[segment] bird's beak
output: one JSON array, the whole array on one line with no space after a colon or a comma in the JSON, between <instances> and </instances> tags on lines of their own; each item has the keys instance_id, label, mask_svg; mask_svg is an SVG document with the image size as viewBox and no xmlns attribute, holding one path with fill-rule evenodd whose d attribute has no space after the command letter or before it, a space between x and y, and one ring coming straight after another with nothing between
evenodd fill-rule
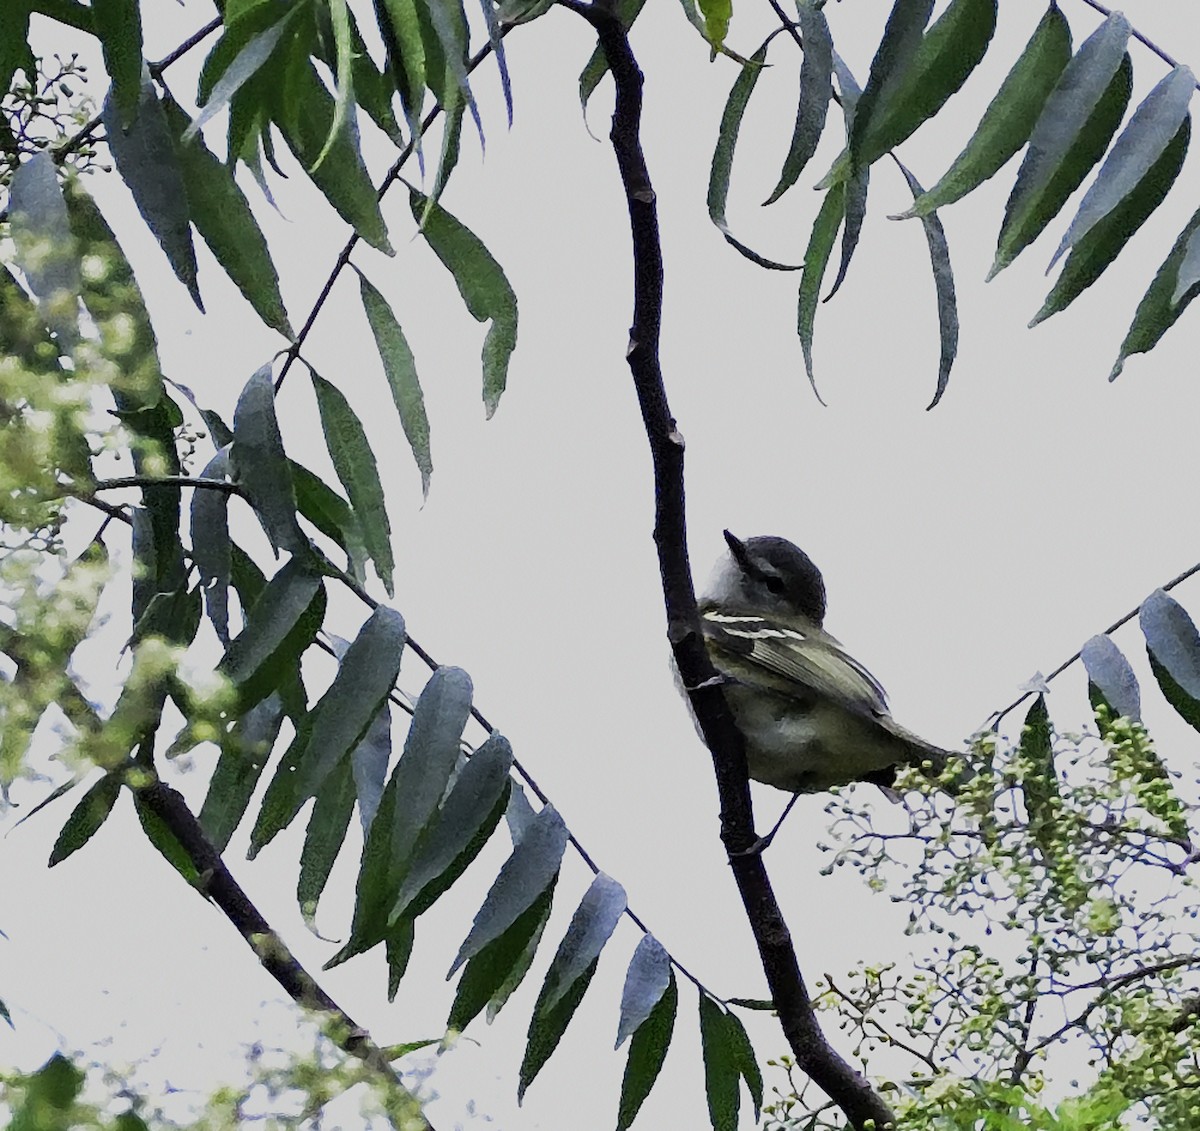
<instances>
[{"instance_id":1,"label":"bird's beak","mask_svg":"<svg viewBox=\"0 0 1200 1131\"><path fill-rule=\"evenodd\" d=\"M743 570L748 569L748 559L745 544L727 529L723 531L724 537L735 560Z\"/></svg>"}]
</instances>

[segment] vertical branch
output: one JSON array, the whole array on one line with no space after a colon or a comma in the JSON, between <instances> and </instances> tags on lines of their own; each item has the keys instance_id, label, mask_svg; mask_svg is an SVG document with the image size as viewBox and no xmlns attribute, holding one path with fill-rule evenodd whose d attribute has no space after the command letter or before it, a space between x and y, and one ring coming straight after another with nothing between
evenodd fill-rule
<instances>
[{"instance_id":1,"label":"vertical branch","mask_svg":"<svg viewBox=\"0 0 1200 1131\"><path fill-rule=\"evenodd\" d=\"M720 799L721 833L784 1033L799 1065L861 1131L895 1127L894 1115L869 1083L828 1044L820 1028L787 929L760 856L743 854L755 838L743 739L723 698L720 679L708 656L701 631L687 551L683 468L684 444L669 407L659 357L663 284L663 265L655 196L640 143L643 78L620 20L602 1L558 0L593 25L615 82L616 100L610 137L628 204L634 268L634 314L627 357L652 455L655 492L655 541L658 554L670 645L698 722L713 759Z\"/></svg>"}]
</instances>

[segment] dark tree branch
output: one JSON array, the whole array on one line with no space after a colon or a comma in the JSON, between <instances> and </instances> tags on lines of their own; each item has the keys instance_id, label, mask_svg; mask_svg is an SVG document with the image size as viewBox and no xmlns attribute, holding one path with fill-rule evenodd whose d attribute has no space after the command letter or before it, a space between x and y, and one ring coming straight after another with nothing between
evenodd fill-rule
<instances>
[{"instance_id":1,"label":"dark tree branch","mask_svg":"<svg viewBox=\"0 0 1200 1131\"><path fill-rule=\"evenodd\" d=\"M895 1127L894 1115L868 1082L829 1045L820 1028L788 932L760 855L745 855L755 838L744 744L723 696L720 679L710 660L701 633L686 544L682 437L670 412L659 360L663 273L655 196L640 144L642 77L623 26L611 9L574 0L558 0L593 25L614 79L617 97L610 136L627 199L633 248L634 280L634 315L627 355L652 456L655 490L655 542L657 547L670 646L698 722L713 757L721 808L721 832L783 1030L800 1068L835 1102L857 1129Z\"/></svg>"},{"instance_id":2,"label":"dark tree branch","mask_svg":"<svg viewBox=\"0 0 1200 1131\"><path fill-rule=\"evenodd\" d=\"M178 792L154 776L149 783L135 788L138 799L163 822L183 848L201 877L202 890L213 899L256 955L265 969L299 1006L325 1017L327 1034L345 1051L360 1059L380 1075L382 1081L408 1108L406 1125L422 1131L434 1131L420 1111L419 1101L405 1088L383 1050L375 1044L367 1030L356 1023L305 970L234 879L183 798Z\"/></svg>"}]
</instances>

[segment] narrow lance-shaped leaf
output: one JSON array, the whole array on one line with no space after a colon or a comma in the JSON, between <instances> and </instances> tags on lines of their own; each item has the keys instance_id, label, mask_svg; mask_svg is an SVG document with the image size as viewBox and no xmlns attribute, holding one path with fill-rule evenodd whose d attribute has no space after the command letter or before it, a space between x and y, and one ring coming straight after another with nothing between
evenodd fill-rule
<instances>
[{"instance_id":1,"label":"narrow lance-shaped leaf","mask_svg":"<svg viewBox=\"0 0 1200 1131\"><path fill-rule=\"evenodd\" d=\"M888 84L862 137L857 159L859 165L868 165L903 142L921 125L936 114L950 97L959 90L983 57L995 31L998 0L953 0L946 10L924 35L908 63L893 83Z\"/></svg>"},{"instance_id":2,"label":"narrow lance-shaped leaf","mask_svg":"<svg viewBox=\"0 0 1200 1131\"><path fill-rule=\"evenodd\" d=\"M511 128L513 123L513 102L511 81L507 63L506 52L497 13L492 0L481 0L481 7L488 33L489 44L496 59L506 108L508 126Z\"/></svg>"},{"instance_id":3,"label":"narrow lance-shaped leaf","mask_svg":"<svg viewBox=\"0 0 1200 1131\"><path fill-rule=\"evenodd\" d=\"M237 688L242 712L278 688L281 680L311 643L322 623L326 605L323 579L306 559L293 558L278 571L249 611L242 631L233 639L218 667Z\"/></svg>"},{"instance_id":4,"label":"narrow lance-shaped leaf","mask_svg":"<svg viewBox=\"0 0 1200 1131\"><path fill-rule=\"evenodd\" d=\"M326 138L312 169L318 168L327 158L337 137L346 127L348 112L352 104L353 74L353 57L350 14L346 0L328 0L327 11L332 25L335 48L335 86L334 111Z\"/></svg>"},{"instance_id":5,"label":"narrow lance-shaped leaf","mask_svg":"<svg viewBox=\"0 0 1200 1131\"><path fill-rule=\"evenodd\" d=\"M645 934L639 943L629 964L623 989L615 1048L617 1048L647 1020L670 986L672 975L670 956L653 935Z\"/></svg>"},{"instance_id":6,"label":"narrow lance-shaped leaf","mask_svg":"<svg viewBox=\"0 0 1200 1131\"><path fill-rule=\"evenodd\" d=\"M1175 287L1170 299L1172 306L1179 304L1200 282L1200 237L1193 231L1187 239L1175 282Z\"/></svg>"},{"instance_id":7,"label":"narrow lance-shaped leaf","mask_svg":"<svg viewBox=\"0 0 1200 1131\"><path fill-rule=\"evenodd\" d=\"M312 732L303 764L297 775L297 789L301 797L313 796L333 768L348 755L365 734L394 685L406 636L402 617L394 610L381 606L372 613L349 648L330 687L314 709Z\"/></svg>"},{"instance_id":8,"label":"narrow lance-shaped leaf","mask_svg":"<svg viewBox=\"0 0 1200 1131\"><path fill-rule=\"evenodd\" d=\"M284 713L279 693L273 693L239 718L228 735L222 738L220 755L209 785L198 819L209 840L219 852L223 852L244 814L279 733Z\"/></svg>"},{"instance_id":9,"label":"narrow lance-shaped leaf","mask_svg":"<svg viewBox=\"0 0 1200 1131\"><path fill-rule=\"evenodd\" d=\"M598 957L624 912L627 903L625 891L619 882L600 872L595 878L578 906L548 971L536 1012L549 1012L569 993L574 983Z\"/></svg>"},{"instance_id":10,"label":"narrow lance-shaped leaf","mask_svg":"<svg viewBox=\"0 0 1200 1131\"><path fill-rule=\"evenodd\" d=\"M724 44L732 14L732 0L697 0L700 11L704 17L706 36L713 48L720 49Z\"/></svg>"},{"instance_id":11,"label":"narrow lance-shaped leaf","mask_svg":"<svg viewBox=\"0 0 1200 1131\"><path fill-rule=\"evenodd\" d=\"M1081 657L1088 675L1090 693L1095 690L1111 708L1115 717L1127 717L1140 721L1140 693L1137 678L1124 655L1109 636L1097 635L1089 639L1081 648Z\"/></svg>"},{"instance_id":12,"label":"narrow lance-shaped leaf","mask_svg":"<svg viewBox=\"0 0 1200 1131\"><path fill-rule=\"evenodd\" d=\"M200 873L190 855L169 826L156 811L142 801L135 791L133 797L135 810L140 824L150 843L170 866L190 885L203 892L200 882Z\"/></svg>"},{"instance_id":13,"label":"narrow lance-shaped leaf","mask_svg":"<svg viewBox=\"0 0 1200 1131\"><path fill-rule=\"evenodd\" d=\"M991 101L968 143L936 185L914 202L913 207L898 218L925 215L966 195L995 174L1027 141L1050 93L1071 56L1071 34L1066 18L1057 4L1050 4L1026 46Z\"/></svg>"},{"instance_id":14,"label":"narrow lance-shaped leaf","mask_svg":"<svg viewBox=\"0 0 1200 1131\"><path fill-rule=\"evenodd\" d=\"M501 736L495 733L471 755L454 779L447 797L416 847L395 899L390 919L394 921L403 916L414 917L422 913L444 892L481 850L497 824L507 801L512 754L510 744Z\"/></svg>"},{"instance_id":15,"label":"narrow lance-shaped leaf","mask_svg":"<svg viewBox=\"0 0 1200 1131\"><path fill-rule=\"evenodd\" d=\"M787 271L798 270L798 266L787 265L765 258L732 235L726 219L726 208L734 154L741 125L747 106L764 68L771 37L768 38L744 65L732 87L724 109L711 164L707 195L708 212L711 220L731 246L753 262L768 269Z\"/></svg>"},{"instance_id":16,"label":"narrow lance-shaped leaf","mask_svg":"<svg viewBox=\"0 0 1200 1131\"><path fill-rule=\"evenodd\" d=\"M458 984L446 1026L449 1031L462 1031L485 1006L489 1006L489 1020L495 1015L490 1004L511 992L527 971L551 909L556 876L506 930L482 948L467 964Z\"/></svg>"},{"instance_id":17,"label":"narrow lance-shaped leaf","mask_svg":"<svg viewBox=\"0 0 1200 1131\"><path fill-rule=\"evenodd\" d=\"M1126 196L1076 242L1059 276L1041 308L1029 324L1034 326L1067 306L1098 278L1162 202L1181 171L1190 139L1191 117L1184 119L1175 136L1153 165Z\"/></svg>"},{"instance_id":18,"label":"narrow lance-shaped leaf","mask_svg":"<svg viewBox=\"0 0 1200 1131\"><path fill-rule=\"evenodd\" d=\"M1149 172L1177 139L1196 86L1195 77L1188 67L1178 66L1155 86L1138 107L1108 155L1051 260L1051 268L1068 248L1075 247L1100 223L1137 189Z\"/></svg>"},{"instance_id":19,"label":"narrow lance-shaped leaf","mask_svg":"<svg viewBox=\"0 0 1200 1131\"><path fill-rule=\"evenodd\" d=\"M351 765L348 759L336 767L317 794L307 828L301 856L296 893L301 913L307 926L315 932L315 918L319 900L346 837L355 801L355 787Z\"/></svg>"},{"instance_id":20,"label":"narrow lance-shaped leaf","mask_svg":"<svg viewBox=\"0 0 1200 1131\"><path fill-rule=\"evenodd\" d=\"M449 971L450 975L491 941L499 937L530 905L548 886L557 873L568 838L568 829L552 805L547 805L540 813L503 866L475 918L472 928L461 946Z\"/></svg>"},{"instance_id":21,"label":"narrow lance-shaped leaf","mask_svg":"<svg viewBox=\"0 0 1200 1131\"><path fill-rule=\"evenodd\" d=\"M945 231L935 211L921 217L929 249L935 287L939 329L940 353L937 383L934 396L927 408L931 409L938 404L948 384L948 380L957 352L959 329L955 286ZM922 195L922 187L913 174L902 163L896 161L916 200Z\"/></svg>"},{"instance_id":22,"label":"narrow lance-shaped leaf","mask_svg":"<svg viewBox=\"0 0 1200 1131\"><path fill-rule=\"evenodd\" d=\"M873 59L866 86L856 108L848 140L849 157L852 167L860 163L863 144L875 115L886 104L885 93L889 94L904 73L921 43L922 35L933 9L933 0L895 0L887 21L879 46Z\"/></svg>"},{"instance_id":23,"label":"narrow lance-shaped leaf","mask_svg":"<svg viewBox=\"0 0 1200 1131\"><path fill-rule=\"evenodd\" d=\"M851 260L858 244L865 216L869 187L870 169L864 166L849 174L845 182L841 250L838 270L833 284L823 301L828 302L839 290L846 277Z\"/></svg>"},{"instance_id":24,"label":"narrow lance-shaped leaf","mask_svg":"<svg viewBox=\"0 0 1200 1131\"><path fill-rule=\"evenodd\" d=\"M234 179L232 170L209 150L200 135L184 141L190 128L188 116L169 96L163 104L185 184L192 221L219 263L265 324L289 338L294 337L280 294L278 276L263 235L244 195Z\"/></svg>"},{"instance_id":25,"label":"narrow lance-shaped leaf","mask_svg":"<svg viewBox=\"0 0 1200 1131\"><path fill-rule=\"evenodd\" d=\"M423 495L427 496L432 468L429 425L412 352L390 307L378 290L359 272L361 296L403 430L422 476Z\"/></svg>"},{"instance_id":26,"label":"narrow lance-shaped leaf","mask_svg":"<svg viewBox=\"0 0 1200 1131\"><path fill-rule=\"evenodd\" d=\"M153 435L171 473L177 473L172 425L158 414L138 410L153 410L163 398L163 382L156 340L143 297L131 267L95 202L78 182L68 183L66 198L73 233L86 269L82 275L83 301L100 336L100 349L110 364L103 372L124 421L145 439ZM134 445L135 468L146 458L145 444ZM171 493L159 490L151 501L170 502ZM164 516L164 525L177 525L177 517Z\"/></svg>"},{"instance_id":27,"label":"narrow lance-shaped leaf","mask_svg":"<svg viewBox=\"0 0 1200 1131\"><path fill-rule=\"evenodd\" d=\"M724 1019L729 1045L739 1072L746 1084L753 1104L755 1122L759 1120L763 1101L764 1089L762 1074L747 1033L739 1018L731 1012L725 1012Z\"/></svg>"},{"instance_id":28,"label":"narrow lance-shaped leaf","mask_svg":"<svg viewBox=\"0 0 1200 1131\"><path fill-rule=\"evenodd\" d=\"M545 1007L540 996L529 1026L526 1049L519 1073L517 1096L520 1103L529 1086L557 1047L565 1030L582 999L598 965L597 956L570 985L564 994L553 1007Z\"/></svg>"},{"instance_id":29,"label":"narrow lance-shaped leaf","mask_svg":"<svg viewBox=\"0 0 1200 1131\"><path fill-rule=\"evenodd\" d=\"M1031 833L1044 853L1050 855L1055 837L1055 826L1059 797L1058 779L1054 760L1050 722L1044 694L1038 694L1025 717L1019 748L1023 764L1022 789Z\"/></svg>"},{"instance_id":30,"label":"narrow lance-shaped leaf","mask_svg":"<svg viewBox=\"0 0 1200 1131\"><path fill-rule=\"evenodd\" d=\"M241 484L277 554L283 549L299 556L308 552L308 543L298 525L293 484L275 412L274 389L270 363L253 373L240 395L234 412L234 438L231 450L230 463L235 481Z\"/></svg>"},{"instance_id":31,"label":"narrow lance-shaped leaf","mask_svg":"<svg viewBox=\"0 0 1200 1131\"><path fill-rule=\"evenodd\" d=\"M141 89L143 65L142 52L142 30L139 6L139 0L92 0L91 9L95 31L100 40L106 70L112 82L113 96L119 111L120 124L127 126L132 122L137 113Z\"/></svg>"},{"instance_id":32,"label":"narrow lance-shaped leaf","mask_svg":"<svg viewBox=\"0 0 1200 1131\"><path fill-rule=\"evenodd\" d=\"M458 220L439 206L428 201L419 193L410 191L410 207L419 224L423 235L438 258L451 273L470 314L479 322L491 321L482 350L483 372L483 396L487 418L492 416L506 385L509 360L517 341L517 300L503 270L480 240Z\"/></svg>"},{"instance_id":33,"label":"narrow lance-shaped leaf","mask_svg":"<svg viewBox=\"0 0 1200 1131\"><path fill-rule=\"evenodd\" d=\"M667 970L667 984L648 1015L633 1033L623 1077L618 1112L617 1131L628 1131L643 1103L657 1079L670 1044L677 1009L678 993L676 981L668 963Z\"/></svg>"},{"instance_id":34,"label":"narrow lance-shaped leaf","mask_svg":"<svg viewBox=\"0 0 1200 1131\"><path fill-rule=\"evenodd\" d=\"M71 228L68 212L52 157L47 151L40 151L20 164L12 175L9 196L10 230L15 247L17 264L38 301L38 308L44 322L57 335L60 351L67 354L78 340L78 302L81 289L79 252Z\"/></svg>"},{"instance_id":35,"label":"narrow lance-shaped leaf","mask_svg":"<svg viewBox=\"0 0 1200 1131\"><path fill-rule=\"evenodd\" d=\"M365 838L380 804L392 748L392 717L390 705L386 700L362 739L351 753L351 764L363 833Z\"/></svg>"},{"instance_id":36,"label":"narrow lance-shaped leaf","mask_svg":"<svg viewBox=\"0 0 1200 1131\"><path fill-rule=\"evenodd\" d=\"M606 55L598 44L580 74L578 81L580 104L586 120L587 106L592 94L609 70ZM615 13L627 30L631 27L645 6L646 0L616 0ZM533 13L540 14L541 3L536 0L531 9Z\"/></svg>"},{"instance_id":37,"label":"narrow lance-shaped leaf","mask_svg":"<svg viewBox=\"0 0 1200 1131\"><path fill-rule=\"evenodd\" d=\"M393 579L394 561L391 544L391 531L384 494L374 455L361 422L340 390L313 371L311 373L327 449L359 523L364 543L389 596L394 592Z\"/></svg>"},{"instance_id":38,"label":"narrow lance-shaped leaf","mask_svg":"<svg viewBox=\"0 0 1200 1131\"><path fill-rule=\"evenodd\" d=\"M397 792L391 843L393 883L397 885L417 841L435 813L445 792L459 756L461 735L470 713L472 690L471 678L461 668L438 667L429 680L416 703L401 759L396 768Z\"/></svg>"},{"instance_id":39,"label":"narrow lance-shaped leaf","mask_svg":"<svg viewBox=\"0 0 1200 1131\"><path fill-rule=\"evenodd\" d=\"M425 54L415 0L374 0L376 18L387 53L389 69L400 97L409 133L416 150L422 173L424 172L421 119L421 112L425 91Z\"/></svg>"},{"instance_id":40,"label":"narrow lance-shaped leaf","mask_svg":"<svg viewBox=\"0 0 1200 1131\"><path fill-rule=\"evenodd\" d=\"M1116 12L1084 42L1062 72L1030 136L1029 145L1007 205L990 278L1009 263L1043 229L1103 153L1119 123L1129 96L1129 64L1125 49L1131 30L1125 18Z\"/></svg>"},{"instance_id":41,"label":"narrow lance-shaped leaf","mask_svg":"<svg viewBox=\"0 0 1200 1131\"><path fill-rule=\"evenodd\" d=\"M310 61L306 57L288 71L292 78L287 105L277 109L276 120L290 149L329 202L368 244L390 256L393 252L379 206L376 190L361 156L356 128L351 114L344 126L334 133L324 160L316 165L330 137L335 111L334 101L324 87ZM295 110L293 118L284 110Z\"/></svg>"},{"instance_id":42,"label":"narrow lance-shaped leaf","mask_svg":"<svg viewBox=\"0 0 1200 1131\"><path fill-rule=\"evenodd\" d=\"M1180 291L1181 270L1200 229L1200 208L1192 216L1179 235L1166 259L1159 268L1149 288L1139 303L1132 323L1122 343L1118 357L1109 376L1111 382L1123 371L1125 360L1133 354L1147 352L1152 349L1200 291L1200 279Z\"/></svg>"},{"instance_id":43,"label":"narrow lance-shaped leaf","mask_svg":"<svg viewBox=\"0 0 1200 1131\"><path fill-rule=\"evenodd\" d=\"M731 1041L725 1013L721 1006L702 991L699 996L699 1016L708 1110L713 1131L736 1131L738 1123L740 1071L737 1052Z\"/></svg>"},{"instance_id":44,"label":"narrow lance-shaped leaf","mask_svg":"<svg viewBox=\"0 0 1200 1131\"><path fill-rule=\"evenodd\" d=\"M811 0L798 0L797 9L799 28L803 44L803 59L800 72L800 91L793 134L778 183L764 204L774 203L795 183L815 151L823 131L832 94L832 42L827 21L822 10Z\"/></svg>"},{"instance_id":45,"label":"narrow lance-shaped leaf","mask_svg":"<svg viewBox=\"0 0 1200 1131\"><path fill-rule=\"evenodd\" d=\"M815 381L812 353L812 346L816 308L819 300L821 284L838 230L843 220L845 203L845 183L839 182L832 185L827 192L810 234L799 291L798 312L798 330L807 374L815 395L821 400Z\"/></svg>"},{"instance_id":46,"label":"narrow lance-shaped leaf","mask_svg":"<svg viewBox=\"0 0 1200 1131\"><path fill-rule=\"evenodd\" d=\"M455 98L461 98L469 106L482 147L484 143L484 132L477 104L471 89L466 65L469 32L462 0L417 0L427 63L427 81L441 104L447 105Z\"/></svg>"},{"instance_id":47,"label":"narrow lance-shaped leaf","mask_svg":"<svg viewBox=\"0 0 1200 1131\"><path fill-rule=\"evenodd\" d=\"M112 95L106 100L102 114L109 145L122 178L129 187L140 213L162 248L175 274L188 290L199 309L204 310L198 286L197 266L191 233L188 199L171 132L153 84L147 82L142 88L136 116L128 128L123 128Z\"/></svg>"},{"instance_id":48,"label":"narrow lance-shaped leaf","mask_svg":"<svg viewBox=\"0 0 1200 1131\"><path fill-rule=\"evenodd\" d=\"M1153 592L1140 607L1139 620L1145 639L1153 673L1167 701L1188 724L1200 731L1200 633L1185 609L1162 589Z\"/></svg>"},{"instance_id":49,"label":"narrow lance-shaped leaf","mask_svg":"<svg viewBox=\"0 0 1200 1131\"><path fill-rule=\"evenodd\" d=\"M190 509L191 555L199 573L206 611L220 641L228 648L230 642L228 608L228 593L231 570L231 551L227 520L228 494L223 490L199 488L194 490ZM228 472L228 450L222 447L201 471L201 478L224 481Z\"/></svg>"},{"instance_id":50,"label":"narrow lance-shaped leaf","mask_svg":"<svg viewBox=\"0 0 1200 1131\"><path fill-rule=\"evenodd\" d=\"M118 773L108 773L85 793L63 825L50 855L48 866L52 867L64 860L86 844L99 829L109 816L122 787L122 776Z\"/></svg>"}]
</instances>

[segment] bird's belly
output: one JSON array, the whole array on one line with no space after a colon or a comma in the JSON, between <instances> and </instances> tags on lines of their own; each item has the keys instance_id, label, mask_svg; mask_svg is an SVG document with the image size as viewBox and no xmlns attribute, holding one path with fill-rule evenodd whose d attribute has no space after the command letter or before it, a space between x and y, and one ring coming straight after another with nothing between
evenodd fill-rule
<instances>
[{"instance_id":1,"label":"bird's belly","mask_svg":"<svg viewBox=\"0 0 1200 1131\"><path fill-rule=\"evenodd\" d=\"M726 696L739 726L746 738L748 771L752 779L791 792L816 792L852 782L897 763L901 752L890 734L871 720L820 699L801 701L791 697L733 685L726 688Z\"/></svg>"}]
</instances>

